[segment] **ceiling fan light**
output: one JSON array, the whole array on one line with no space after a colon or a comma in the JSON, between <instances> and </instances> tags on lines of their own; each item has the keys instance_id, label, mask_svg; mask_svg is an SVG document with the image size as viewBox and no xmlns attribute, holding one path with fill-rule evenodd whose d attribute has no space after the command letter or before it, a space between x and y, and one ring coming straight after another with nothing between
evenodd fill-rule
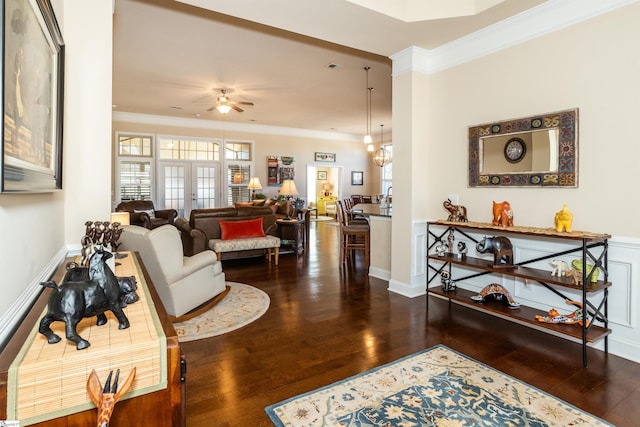
<instances>
[{"instance_id":1,"label":"ceiling fan light","mask_svg":"<svg viewBox=\"0 0 640 427\"><path fill-rule=\"evenodd\" d=\"M226 104L221 104L216 107L219 112L224 115L226 115L231 110L231 106L230 106Z\"/></svg>"}]
</instances>

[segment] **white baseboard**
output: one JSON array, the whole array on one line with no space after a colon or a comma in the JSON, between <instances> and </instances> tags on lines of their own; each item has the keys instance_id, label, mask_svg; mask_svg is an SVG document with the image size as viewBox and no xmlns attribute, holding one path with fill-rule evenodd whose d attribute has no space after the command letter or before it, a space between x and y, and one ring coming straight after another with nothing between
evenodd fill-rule
<instances>
[{"instance_id":1,"label":"white baseboard","mask_svg":"<svg viewBox=\"0 0 640 427\"><path fill-rule=\"evenodd\" d=\"M41 271L25 289L16 301L0 317L0 348L2 348L20 322L22 321L23 317L30 309L33 303L43 289L40 283L49 279L64 260L67 255L67 247L62 247Z\"/></svg>"}]
</instances>

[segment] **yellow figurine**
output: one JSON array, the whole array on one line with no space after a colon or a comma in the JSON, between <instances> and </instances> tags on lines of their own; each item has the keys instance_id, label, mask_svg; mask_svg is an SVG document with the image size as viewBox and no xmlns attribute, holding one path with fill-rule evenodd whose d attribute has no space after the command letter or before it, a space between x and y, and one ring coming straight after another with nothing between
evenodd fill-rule
<instances>
[{"instance_id":1,"label":"yellow figurine","mask_svg":"<svg viewBox=\"0 0 640 427\"><path fill-rule=\"evenodd\" d=\"M572 224L573 214L567 209L567 205L565 204L560 211L555 214L555 227L557 232L563 232L561 231L572 232Z\"/></svg>"}]
</instances>

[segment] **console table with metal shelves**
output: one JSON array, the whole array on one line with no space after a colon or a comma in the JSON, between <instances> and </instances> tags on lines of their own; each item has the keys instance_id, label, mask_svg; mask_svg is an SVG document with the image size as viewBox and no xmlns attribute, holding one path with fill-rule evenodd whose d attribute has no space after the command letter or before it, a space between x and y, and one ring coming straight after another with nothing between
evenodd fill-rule
<instances>
[{"instance_id":1,"label":"console table with metal shelves","mask_svg":"<svg viewBox=\"0 0 640 427\"><path fill-rule=\"evenodd\" d=\"M608 335L612 332L608 327L608 288L612 285L608 280L608 241L611 235L577 231L569 232L558 232L553 229L545 229L529 227L500 227L485 223L469 222L431 221L427 224L427 294L494 315L554 334L569 337L582 343L583 366L587 366L587 345L604 339L604 350L608 353ZM571 300L563 293L563 289L573 290L580 293L584 321L580 324L547 323L538 321L535 316L547 316L546 312L523 305L516 309L509 308L502 304L493 302L477 303L470 298L477 293L456 287L448 291L441 286L431 284L443 271L447 271L453 283L491 274L499 274L536 282L565 300ZM477 232L486 235L510 235L520 238L539 238L547 240L559 240L575 246L569 249L530 259L514 260L513 267L494 266L491 260L447 252L442 255L434 252L436 245L447 240L445 235L451 234L465 237L477 244L479 240L470 235ZM577 285L572 278L552 276L550 271L529 267L533 263L576 253L581 258L582 266L593 265L593 269L583 268L581 280ZM598 268L603 274L597 281L592 281L592 276ZM455 267L464 268L460 271L456 277ZM429 298L425 300L428 311ZM469 274L469 269L478 271Z\"/></svg>"}]
</instances>

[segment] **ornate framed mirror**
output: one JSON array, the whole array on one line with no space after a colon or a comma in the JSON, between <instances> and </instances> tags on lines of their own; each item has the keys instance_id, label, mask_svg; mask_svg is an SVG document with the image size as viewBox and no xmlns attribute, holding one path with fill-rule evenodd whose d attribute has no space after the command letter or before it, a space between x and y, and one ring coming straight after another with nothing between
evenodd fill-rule
<instances>
[{"instance_id":1,"label":"ornate framed mirror","mask_svg":"<svg viewBox=\"0 0 640 427\"><path fill-rule=\"evenodd\" d=\"M469 187L493 187L498 186L521 187L578 187L578 109L563 111L490 123L469 127Z\"/></svg>"}]
</instances>

